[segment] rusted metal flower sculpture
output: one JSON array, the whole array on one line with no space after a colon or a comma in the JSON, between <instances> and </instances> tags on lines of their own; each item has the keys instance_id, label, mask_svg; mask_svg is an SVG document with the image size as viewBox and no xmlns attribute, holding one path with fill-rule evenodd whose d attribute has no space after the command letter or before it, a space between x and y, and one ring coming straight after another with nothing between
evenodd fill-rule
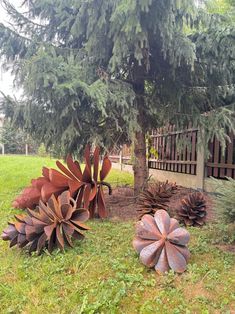
<instances>
[{"instance_id":1,"label":"rusted metal flower sculpture","mask_svg":"<svg viewBox=\"0 0 235 314\"><path fill-rule=\"evenodd\" d=\"M137 211L139 214L139 218L146 214L154 215L157 210L161 209L168 210L168 205L169 199L173 194L177 188L177 185L174 183L170 183L167 181L165 182L161 182L150 184L148 188L144 191L140 193L138 200L138 206Z\"/></svg>"},{"instance_id":2,"label":"rusted metal flower sculpture","mask_svg":"<svg viewBox=\"0 0 235 314\"><path fill-rule=\"evenodd\" d=\"M59 161L56 162L57 166L60 170L50 169L44 167L42 172L43 176L33 180L31 186L23 190L22 194L15 199L12 206L19 208L28 208L33 209L38 203L41 198L45 203L53 193L56 197L64 191L69 190L72 197L76 199L77 203L77 207L89 208L91 217L94 217L96 209L99 217L104 218L108 215L105 206L103 186L107 186L111 195L112 190L110 185L104 181L111 169L111 162L107 156L104 157L102 166L99 172L99 168L100 151L97 146L92 156L88 145L85 150L85 167L83 173L78 161L74 161L71 156L67 156L67 168ZM91 161L92 158L93 164Z\"/></svg>"},{"instance_id":3,"label":"rusted metal flower sculpture","mask_svg":"<svg viewBox=\"0 0 235 314\"><path fill-rule=\"evenodd\" d=\"M140 255L140 259L143 264L149 267L154 267L156 271L162 273L166 272L170 269L172 269L176 272L181 273L185 271L188 260L190 256L189 249L185 246L189 243L190 235L186 229L179 227L179 222L175 219L170 217L168 213L164 210L159 210L155 213L154 217L150 215L144 215L140 221L136 224L136 235L133 241L133 245L135 249Z\"/></svg>"},{"instance_id":4,"label":"rusted metal flower sculpture","mask_svg":"<svg viewBox=\"0 0 235 314\"><path fill-rule=\"evenodd\" d=\"M72 238L79 239L83 239L84 237L82 230L86 230L90 229L83 223L89 219L89 211L85 209L77 209L75 201L70 196L69 192L65 191L56 199L53 194L46 205L41 200L38 207L35 211L28 209L28 215L16 215L15 217L17 221L9 224L9 226L3 231L2 238L3 240L10 241L10 248L16 245L20 248L27 247L30 252L36 251L40 254L44 248L48 248L49 253L56 247L63 251L65 245L73 247Z\"/></svg>"},{"instance_id":5,"label":"rusted metal flower sculpture","mask_svg":"<svg viewBox=\"0 0 235 314\"><path fill-rule=\"evenodd\" d=\"M201 226L206 223L205 222L207 213L206 208L206 202L204 198L203 193L197 192L190 194L186 197L181 200L182 204L182 205L178 211L178 215L180 220L181 220L186 224L184 225L193 226Z\"/></svg>"}]
</instances>

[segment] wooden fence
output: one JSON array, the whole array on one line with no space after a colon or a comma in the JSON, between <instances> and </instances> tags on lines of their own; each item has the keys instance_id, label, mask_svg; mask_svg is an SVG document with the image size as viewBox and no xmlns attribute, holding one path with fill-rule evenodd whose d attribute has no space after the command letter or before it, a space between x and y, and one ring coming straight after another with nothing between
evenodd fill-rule
<instances>
[{"instance_id":1,"label":"wooden fence","mask_svg":"<svg viewBox=\"0 0 235 314\"><path fill-rule=\"evenodd\" d=\"M176 131L174 125L162 128L152 130L148 147L148 165L149 169L153 169L192 175L195 176L198 174L197 168L201 163L203 168L205 168L205 177L214 176L212 177L220 178L231 177L235 179L235 136L232 132L228 133L231 143L228 142L226 148L224 156L219 142L215 137L209 144L209 148L211 156L203 167L203 162L204 158L202 156L198 157L201 153L198 149L198 129L194 128L189 128L183 131ZM121 149L117 148L111 152L110 157L113 162L118 162L121 164L131 164L132 160L132 152L131 147L127 145L123 145Z\"/></svg>"},{"instance_id":2,"label":"wooden fence","mask_svg":"<svg viewBox=\"0 0 235 314\"><path fill-rule=\"evenodd\" d=\"M152 130L150 147L149 150L150 156L148 162L149 168L161 170L170 171L181 173L185 173L189 174L196 175L197 167L197 137L198 129L189 128L185 131L175 131L174 125L168 127Z\"/></svg>"},{"instance_id":3,"label":"wooden fence","mask_svg":"<svg viewBox=\"0 0 235 314\"><path fill-rule=\"evenodd\" d=\"M225 151L225 153L223 154L221 145L216 137L209 144L209 148L211 156L210 157L206 163L206 174L208 177L212 176L218 178L231 177L235 180L235 135L232 132L228 133L230 139L230 143L227 143Z\"/></svg>"}]
</instances>

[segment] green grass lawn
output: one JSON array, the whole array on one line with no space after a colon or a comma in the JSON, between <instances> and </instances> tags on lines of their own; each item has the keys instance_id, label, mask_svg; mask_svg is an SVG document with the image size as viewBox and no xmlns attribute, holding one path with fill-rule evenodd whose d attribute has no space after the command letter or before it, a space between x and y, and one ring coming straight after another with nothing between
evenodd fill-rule
<instances>
[{"instance_id":1,"label":"green grass lawn","mask_svg":"<svg viewBox=\"0 0 235 314\"><path fill-rule=\"evenodd\" d=\"M114 222L108 221L89 221L88 225L93 229L87 233L84 242L75 242L75 249L68 249L63 253L56 251L51 255L46 252L40 256L30 256L16 248L10 249L7 242L0 241L0 313L118 313L156 313L160 314L203 313L235 313L235 255L231 253L225 253L212 245L211 234L216 225L209 225L201 229L189 228L191 234L190 249L192 255L186 273L178 275L171 272L167 275L160 276L140 264L138 258L131 245L134 232L134 222ZM11 208L11 202L24 186L28 185L31 178L37 177L40 173L42 166L54 166L55 160L46 158L13 156L0 157L0 232L6 227L8 219L13 219L14 214L21 212ZM133 179L131 175L118 172L113 170L108 179L114 184L131 184Z\"/></svg>"}]
</instances>

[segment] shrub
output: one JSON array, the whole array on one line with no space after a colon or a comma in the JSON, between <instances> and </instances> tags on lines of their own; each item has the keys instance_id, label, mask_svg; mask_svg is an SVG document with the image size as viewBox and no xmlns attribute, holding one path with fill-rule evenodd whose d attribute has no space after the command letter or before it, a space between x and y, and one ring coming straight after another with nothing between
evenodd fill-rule
<instances>
[{"instance_id":1,"label":"shrub","mask_svg":"<svg viewBox=\"0 0 235 314\"><path fill-rule=\"evenodd\" d=\"M221 216L225 223L235 223L235 180L231 178L227 178L228 180L226 181L222 180L218 180L213 178L214 183L216 187L215 207L217 211Z\"/></svg>"},{"instance_id":2,"label":"shrub","mask_svg":"<svg viewBox=\"0 0 235 314\"><path fill-rule=\"evenodd\" d=\"M40 144L39 148L38 149L38 153L37 151L38 156L43 157L47 157L48 155L47 150L46 152L46 148L44 144Z\"/></svg>"}]
</instances>

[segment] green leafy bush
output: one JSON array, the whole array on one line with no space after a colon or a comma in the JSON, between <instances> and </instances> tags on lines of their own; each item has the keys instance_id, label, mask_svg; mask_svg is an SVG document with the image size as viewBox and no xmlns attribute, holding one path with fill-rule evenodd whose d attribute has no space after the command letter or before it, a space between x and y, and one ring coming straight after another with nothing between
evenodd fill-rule
<instances>
[{"instance_id":1,"label":"green leafy bush","mask_svg":"<svg viewBox=\"0 0 235 314\"><path fill-rule=\"evenodd\" d=\"M38 151L37 153L39 157L47 157L48 155L48 153L47 153L45 145L43 143L39 146Z\"/></svg>"},{"instance_id":2,"label":"green leafy bush","mask_svg":"<svg viewBox=\"0 0 235 314\"><path fill-rule=\"evenodd\" d=\"M235 180L231 178L227 178L228 180L229 181L219 180L213 178L214 183L216 187L215 207L218 213L221 214L222 219L227 223L235 223Z\"/></svg>"}]
</instances>

